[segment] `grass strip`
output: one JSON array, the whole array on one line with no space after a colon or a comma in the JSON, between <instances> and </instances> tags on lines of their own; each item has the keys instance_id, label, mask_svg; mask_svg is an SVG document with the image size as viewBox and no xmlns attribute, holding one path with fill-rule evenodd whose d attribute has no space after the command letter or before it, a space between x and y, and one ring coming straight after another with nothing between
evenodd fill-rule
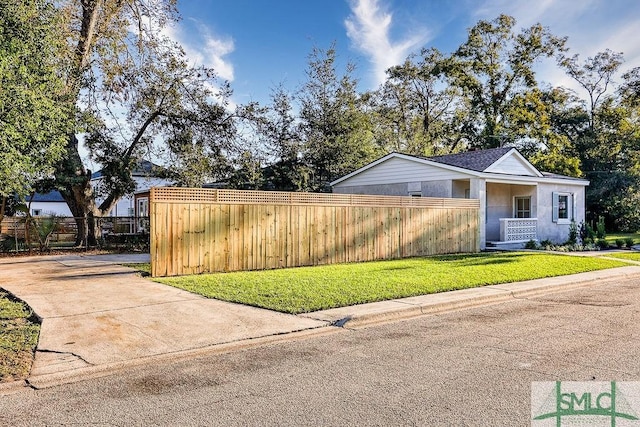
<instances>
[{"instance_id":1,"label":"grass strip","mask_svg":"<svg viewBox=\"0 0 640 427\"><path fill-rule=\"evenodd\" d=\"M300 313L345 306L460 289L564 275L623 266L624 262L590 257L579 257L562 255L509 252L454 255L396 260L258 271L209 274L153 279L160 282L208 297L291 313Z\"/></svg>"},{"instance_id":2,"label":"grass strip","mask_svg":"<svg viewBox=\"0 0 640 427\"><path fill-rule=\"evenodd\" d=\"M612 258L624 259L629 260L636 261L640 262L640 252L638 251L632 251L628 252L619 252L603 254L603 256L606 256Z\"/></svg>"},{"instance_id":3,"label":"grass strip","mask_svg":"<svg viewBox=\"0 0 640 427\"><path fill-rule=\"evenodd\" d=\"M26 378L30 371L39 334L40 326L34 318L33 313L28 306L0 289L0 382L6 382L20 380Z\"/></svg>"}]
</instances>

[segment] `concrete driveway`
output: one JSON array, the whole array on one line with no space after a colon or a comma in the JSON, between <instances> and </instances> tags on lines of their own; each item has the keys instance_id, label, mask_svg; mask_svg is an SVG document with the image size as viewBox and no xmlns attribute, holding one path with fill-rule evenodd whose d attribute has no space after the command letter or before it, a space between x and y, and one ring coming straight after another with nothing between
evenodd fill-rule
<instances>
[{"instance_id":1,"label":"concrete driveway","mask_svg":"<svg viewBox=\"0 0 640 427\"><path fill-rule=\"evenodd\" d=\"M91 256L66 255L62 256L8 258L0 259L0 286L28 303L42 320L42 327L29 383L35 386L65 381L66 377L113 369L124 363L139 360L143 362L158 356L172 357L188 351L196 351L223 344L277 336L281 334L308 330L325 326L328 322L290 315L201 297L179 289L146 280L129 268L117 264L121 262L146 262L150 255L101 255Z\"/></svg>"}]
</instances>

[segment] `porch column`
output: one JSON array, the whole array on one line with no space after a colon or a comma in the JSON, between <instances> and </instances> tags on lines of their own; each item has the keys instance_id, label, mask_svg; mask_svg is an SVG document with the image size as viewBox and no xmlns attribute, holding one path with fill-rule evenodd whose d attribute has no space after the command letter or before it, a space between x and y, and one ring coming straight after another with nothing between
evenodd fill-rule
<instances>
[{"instance_id":1,"label":"porch column","mask_svg":"<svg viewBox=\"0 0 640 427\"><path fill-rule=\"evenodd\" d=\"M483 250L486 248L486 212L487 208L486 203L486 182L484 179L476 178L472 178L470 181L470 198L479 200L479 221L478 225L479 229L479 235L480 249Z\"/></svg>"}]
</instances>

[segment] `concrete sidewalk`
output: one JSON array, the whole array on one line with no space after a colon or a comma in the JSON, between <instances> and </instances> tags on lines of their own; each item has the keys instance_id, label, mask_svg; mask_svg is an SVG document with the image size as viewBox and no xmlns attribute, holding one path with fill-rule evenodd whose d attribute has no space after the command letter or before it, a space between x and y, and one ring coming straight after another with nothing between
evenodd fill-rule
<instances>
[{"instance_id":1,"label":"concrete sidewalk","mask_svg":"<svg viewBox=\"0 0 640 427\"><path fill-rule=\"evenodd\" d=\"M377 323L499 302L515 298L526 298L550 292L568 290L593 283L640 275L640 265L525 282L497 285L346 307L303 314L297 316L205 298L142 278L131 269L118 264L125 262L148 262L149 255L52 256L23 258L0 258L0 286L29 304L43 322L34 364L28 382L33 387L40 388L100 375L136 364L150 363L155 360L189 357L205 352L224 351L304 336L336 332L344 328L357 328Z\"/></svg>"}]
</instances>

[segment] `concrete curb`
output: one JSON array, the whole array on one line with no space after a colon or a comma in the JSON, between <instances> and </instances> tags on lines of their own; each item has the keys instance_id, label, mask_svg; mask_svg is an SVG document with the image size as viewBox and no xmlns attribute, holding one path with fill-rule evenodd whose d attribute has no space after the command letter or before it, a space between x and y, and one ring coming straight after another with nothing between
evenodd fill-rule
<instances>
[{"instance_id":1,"label":"concrete curb","mask_svg":"<svg viewBox=\"0 0 640 427\"><path fill-rule=\"evenodd\" d=\"M571 275L504 284L487 286L393 300L379 302L319 311L299 315L311 319L327 321L333 325L345 328L356 329L377 324L409 319L425 315L434 314L503 302L511 299L528 298L550 293L571 290L590 285L595 282L616 280L625 277L640 275L640 266L628 266Z\"/></svg>"},{"instance_id":2,"label":"concrete curb","mask_svg":"<svg viewBox=\"0 0 640 427\"><path fill-rule=\"evenodd\" d=\"M244 350L276 343L298 340L340 332L341 329L327 325L321 327L236 341L199 348L145 357L114 363L91 366L47 374L31 376L26 380L21 380L0 384L0 396L18 393L33 389L38 390L71 383L104 377L123 370L156 362L172 362L184 360L210 355L228 353L234 351Z\"/></svg>"},{"instance_id":3,"label":"concrete curb","mask_svg":"<svg viewBox=\"0 0 640 427\"><path fill-rule=\"evenodd\" d=\"M16 393L30 388L38 390L66 384L104 377L129 368L160 362L173 362L211 355L228 353L234 351L245 350L261 346L282 342L299 340L317 336L340 332L341 329L327 325L314 328L260 337L252 338L198 348L138 358L120 362L91 366L47 374L32 376L25 381L16 381L12 387L8 387L7 393L0 385L0 395Z\"/></svg>"}]
</instances>

